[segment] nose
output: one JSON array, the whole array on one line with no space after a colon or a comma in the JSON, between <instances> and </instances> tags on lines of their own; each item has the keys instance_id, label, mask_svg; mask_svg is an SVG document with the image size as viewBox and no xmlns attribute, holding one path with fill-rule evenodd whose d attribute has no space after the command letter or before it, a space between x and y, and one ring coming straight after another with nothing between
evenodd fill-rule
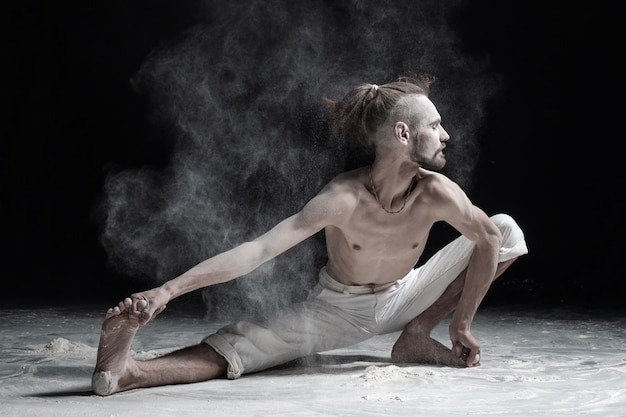
<instances>
[{"instance_id":1,"label":"nose","mask_svg":"<svg viewBox=\"0 0 626 417\"><path fill-rule=\"evenodd\" d=\"M449 140L450 138L450 137L447 131L440 125L441 132L440 135L440 140L441 142L445 142Z\"/></svg>"}]
</instances>

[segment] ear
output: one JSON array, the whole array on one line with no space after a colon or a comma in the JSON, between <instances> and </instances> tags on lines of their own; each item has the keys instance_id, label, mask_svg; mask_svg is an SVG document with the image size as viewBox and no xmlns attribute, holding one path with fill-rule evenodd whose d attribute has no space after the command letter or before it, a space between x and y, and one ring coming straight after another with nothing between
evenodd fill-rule
<instances>
[{"instance_id":1,"label":"ear","mask_svg":"<svg viewBox=\"0 0 626 417\"><path fill-rule=\"evenodd\" d=\"M410 136L409 128L407 124L403 122L396 122L394 126L394 128L395 138L399 141L404 145L408 145Z\"/></svg>"}]
</instances>

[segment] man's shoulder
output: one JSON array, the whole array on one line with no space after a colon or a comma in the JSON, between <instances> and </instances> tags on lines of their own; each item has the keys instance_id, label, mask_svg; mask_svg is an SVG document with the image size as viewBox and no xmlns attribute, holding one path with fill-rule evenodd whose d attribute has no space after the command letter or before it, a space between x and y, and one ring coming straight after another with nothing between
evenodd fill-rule
<instances>
[{"instance_id":1,"label":"man's shoulder","mask_svg":"<svg viewBox=\"0 0 626 417\"><path fill-rule=\"evenodd\" d=\"M333 188L337 192L350 193L354 193L359 191L363 186L363 182L364 168L358 168L353 170L343 172L334 177L328 184L328 187Z\"/></svg>"},{"instance_id":2,"label":"man's shoulder","mask_svg":"<svg viewBox=\"0 0 626 417\"><path fill-rule=\"evenodd\" d=\"M320 222L323 218L323 222L329 221L329 224L337 224L352 213L358 205L361 197L358 184L359 184L358 175L353 172L345 172L338 175L326 184L326 186L313 198L307 203L301 212L301 216L308 221Z\"/></svg>"},{"instance_id":3,"label":"man's shoulder","mask_svg":"<svg viewBox=\"0 0 626 417\"><path fill-rule=\"evenodd\" d=\"M363 169L355 169L357 170L346 171L339 174L330 180L318 196L324 199L329 204L342 206L344 210L356 207L360 199L364 189L363 176Z\"/></svg>"},{"instance_id":4,"label":"man's shoulder","mask_svg":"<svg viewBox=\"0 0 626 417\"><path fill-rule=\"evenodd\" d=\"M447 186L452 186L457 184L444 174L438 172L432 171L422 168L421 167L417 175L418 183L422 186L427 187L431 191L436 191Z\"/></svg>"},{"instance_id":5,"label":"man's shoulder","mask_svg":"<svg viewBox=\"0 0 626 417\"><path fill-rule=\"evenodd\" d=\"M421 169L418 180L418 186L423 196L434 202L441 204L449 203L465 195L465 194L459 185L451 179L442 173Z\"/></svg>"}]
</instances>

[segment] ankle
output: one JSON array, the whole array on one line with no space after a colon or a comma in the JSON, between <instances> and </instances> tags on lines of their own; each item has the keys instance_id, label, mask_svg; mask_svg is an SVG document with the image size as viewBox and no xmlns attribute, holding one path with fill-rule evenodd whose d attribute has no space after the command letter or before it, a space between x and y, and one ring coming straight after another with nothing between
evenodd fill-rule
<instances>
[{"instance_id":1,"label":"ankle","mask_svg":"<svg viewBox=\"0 0 626 417\"><path fill-rule=\"evenodd\" d=\"M432 331L432 327L420 322L415 321L410 323L406 326L404 330L408 335L416 337L430 337L431 331Z\"/></svg>"}]
</instances>

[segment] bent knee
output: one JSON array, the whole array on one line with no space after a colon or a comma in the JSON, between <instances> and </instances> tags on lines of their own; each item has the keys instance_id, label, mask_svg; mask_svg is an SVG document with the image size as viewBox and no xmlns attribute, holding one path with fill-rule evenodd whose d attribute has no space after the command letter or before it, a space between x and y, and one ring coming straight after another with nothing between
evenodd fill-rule
<instances>
[{"instance_id":1,"label":"bent knee","mask_svg":"<svg viewBox=\"0 0 626 417\"><path fill-rule=\"evenodd\" d=\"M491 221L499 228L502 235L502 247L514 247L518 242L524 240L524 233L515 220L515 219L507 214L499 213L491 216Z\"/></svg>"},{"instance_id":2,"label":"bent knee","mask_svg":"<svg viewBox=\"0 0 626 417\"><path fill-rule=\"evenodd\" d=\"M529 252L526 246L526 241L524 237L524 233L513 217L507 214L499 213L490 217L492 222L499 228L502 235L502 243L500 249L499 257L498 261L501 262L518 257Z\"/></svg>"}]
</instances>

